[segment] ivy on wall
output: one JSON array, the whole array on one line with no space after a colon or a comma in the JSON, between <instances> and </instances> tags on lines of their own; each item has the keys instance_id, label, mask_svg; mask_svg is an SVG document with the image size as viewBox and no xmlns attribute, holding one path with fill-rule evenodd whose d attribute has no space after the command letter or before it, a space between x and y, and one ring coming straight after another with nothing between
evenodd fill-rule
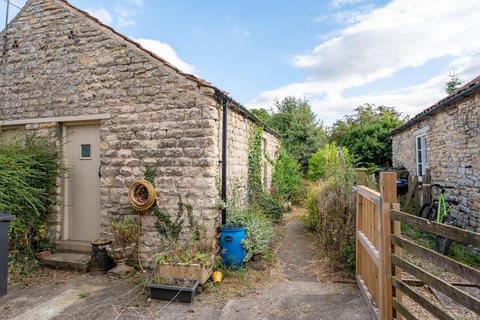
<instances>
[{"instance_id":1,"label":"ivy on wall","mask_svg":"<svg viewBox=\"0 0 480 320\"><path fill-rule=\"evenodd\" d=\"M263 152L262 148L263 138L263 128L252 125L249 136L248 161L248 181L247 188L249 203L257 203L260 197L263 192L263 183L262 179L263 165Z\"/></svg>"},{"instance_id":2,"label":"ivy on wall","mask_svg":"<svg viewBox=\"0 0 480 320\"><path fill-rule=\"evenodd\" d=\"M199 230L198 226L194 220L193 213L193 206L184 202L180 194L179 196L178 209L174 219L165 211L156 206L152 207L152 213L157 219L155 226L159 234L161 235L172 244L175 244L179 239L185 223L185 215L186 215L192 234L192 241L197 241L199 238ZM144 175L144 179L155 185L156 167L147 166Z\"/></svg>"}]
</instances>

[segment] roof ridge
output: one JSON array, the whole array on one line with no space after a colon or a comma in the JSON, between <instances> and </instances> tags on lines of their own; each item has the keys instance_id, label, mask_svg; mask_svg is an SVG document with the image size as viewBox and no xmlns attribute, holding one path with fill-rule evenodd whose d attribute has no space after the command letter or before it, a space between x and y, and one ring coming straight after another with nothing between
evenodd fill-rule
<instances>
[{"instance_id":1,"label":"roof ridge","mask_svg":"<svg viewBox=\"0 0 480 320\"><path fill-rule=\"evenodd\" d=\"M475 86L479 85L478 89L480 89L480 75L475 78L464 85L457 89L452 93L448 95L429 107L417 114L409 120L404 124L392 130L390 134L394 134L401 131L406 128L410 126L436 111L445 106L449 106L452 100L456 100L457 98L461 98L465 93L471 89L475 89Z\"/></svg>"},{"instance_id":2,"label":"roof ridge","mask_svg":"<svg viewBox=\"0 0 480 320\"><path fill-rule=\"evenodd\" d=\"M172 69L179 74L184 76L191 80L196 82L200 85L212 88L226 93L225 91L218 88L209 82L196 76L192 74L187 73L181 70L160 56L142 46L141 44L125 35L117 31L112 27L102 22L97 18L93 16L84 10L78 8L70 3L66 0L56 0L66 5L70 8L78 12L99 25L106 28L112 32L116 35L135 46Z\"/></svg>"}]
</instances>

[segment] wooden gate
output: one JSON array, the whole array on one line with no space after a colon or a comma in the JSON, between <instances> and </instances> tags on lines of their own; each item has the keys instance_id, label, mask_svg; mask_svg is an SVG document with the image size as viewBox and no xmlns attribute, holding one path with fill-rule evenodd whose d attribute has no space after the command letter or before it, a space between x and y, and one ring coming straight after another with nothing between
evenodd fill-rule
<instances>
[{"instance_id":1,"label":"wooden gate","mask_svg":"<svg viewBox=\"0 0 480 320\"><path fill-rule=\"evenodd\" d=\"M450 314L427 299L410 287L407 281L402 279L402 270L414 277L416 281L434 288L458 303L479 314L480 314L480 300L455 286L406 260L403 256L401 250L412 253L416 256L427 260L450 272L469 280L475 285L480 285L480 272L477 270L415 243L401 236L401 223L415 227L423 231L446 237L450 239L475 246L480 248L480 234L458 228L429 221L400 211L396 191L396 174L392 172L385 172L380 175L379 192L360 185L357 190L356 241L356 277L358 285L374 318L379 319L400 319L404 317L408 319L418 319L402 302L402 295L407 296L434 316L440 319L453 319Z\"/></svg>"}]
</instances>

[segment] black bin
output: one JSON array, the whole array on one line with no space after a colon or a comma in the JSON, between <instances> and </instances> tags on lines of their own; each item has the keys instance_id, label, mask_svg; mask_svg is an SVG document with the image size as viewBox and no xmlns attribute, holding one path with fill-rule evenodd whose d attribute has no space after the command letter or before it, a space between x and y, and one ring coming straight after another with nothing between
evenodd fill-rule
<instances>
[{"instance_id":1,"label":"black bin","mask_svg":"<svg viewBox=\"0 0 480 320\"><path fill-rule=\"evenodd\" d=\"M15 220L15 216L9 214L4 212L0 212L0 296L5 295L7 291L8 269L8 226L10 222Z\"/></svg>"}]
</instances>

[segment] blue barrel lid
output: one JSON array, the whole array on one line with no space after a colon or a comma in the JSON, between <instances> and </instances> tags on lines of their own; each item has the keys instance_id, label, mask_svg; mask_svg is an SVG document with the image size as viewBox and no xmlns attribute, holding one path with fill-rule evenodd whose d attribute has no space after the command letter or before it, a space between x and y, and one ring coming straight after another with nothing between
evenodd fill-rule
<instances>
[{"instance_id":1,"label":"blue barrel lid","mask_svg":"<svg viewBox=\"0 0 480 320\"><path fill-rule=\"evenodd\" d=\"M13 221L17 218L16 217L5 212L0 212L0 222L8 222Z\"/></svg>"},{"instance_id":2,"label":"blue barrel lid","mask_svg":"<svg viewBox=\"0 0 480 320\"><path fill-rule=\"evenodd\" d=\"M221 227L220 226L220 231L223 232L236 232L245 230L245 227L242 225L228 225L228 224Z\"/></svg>"}]
</instances>

